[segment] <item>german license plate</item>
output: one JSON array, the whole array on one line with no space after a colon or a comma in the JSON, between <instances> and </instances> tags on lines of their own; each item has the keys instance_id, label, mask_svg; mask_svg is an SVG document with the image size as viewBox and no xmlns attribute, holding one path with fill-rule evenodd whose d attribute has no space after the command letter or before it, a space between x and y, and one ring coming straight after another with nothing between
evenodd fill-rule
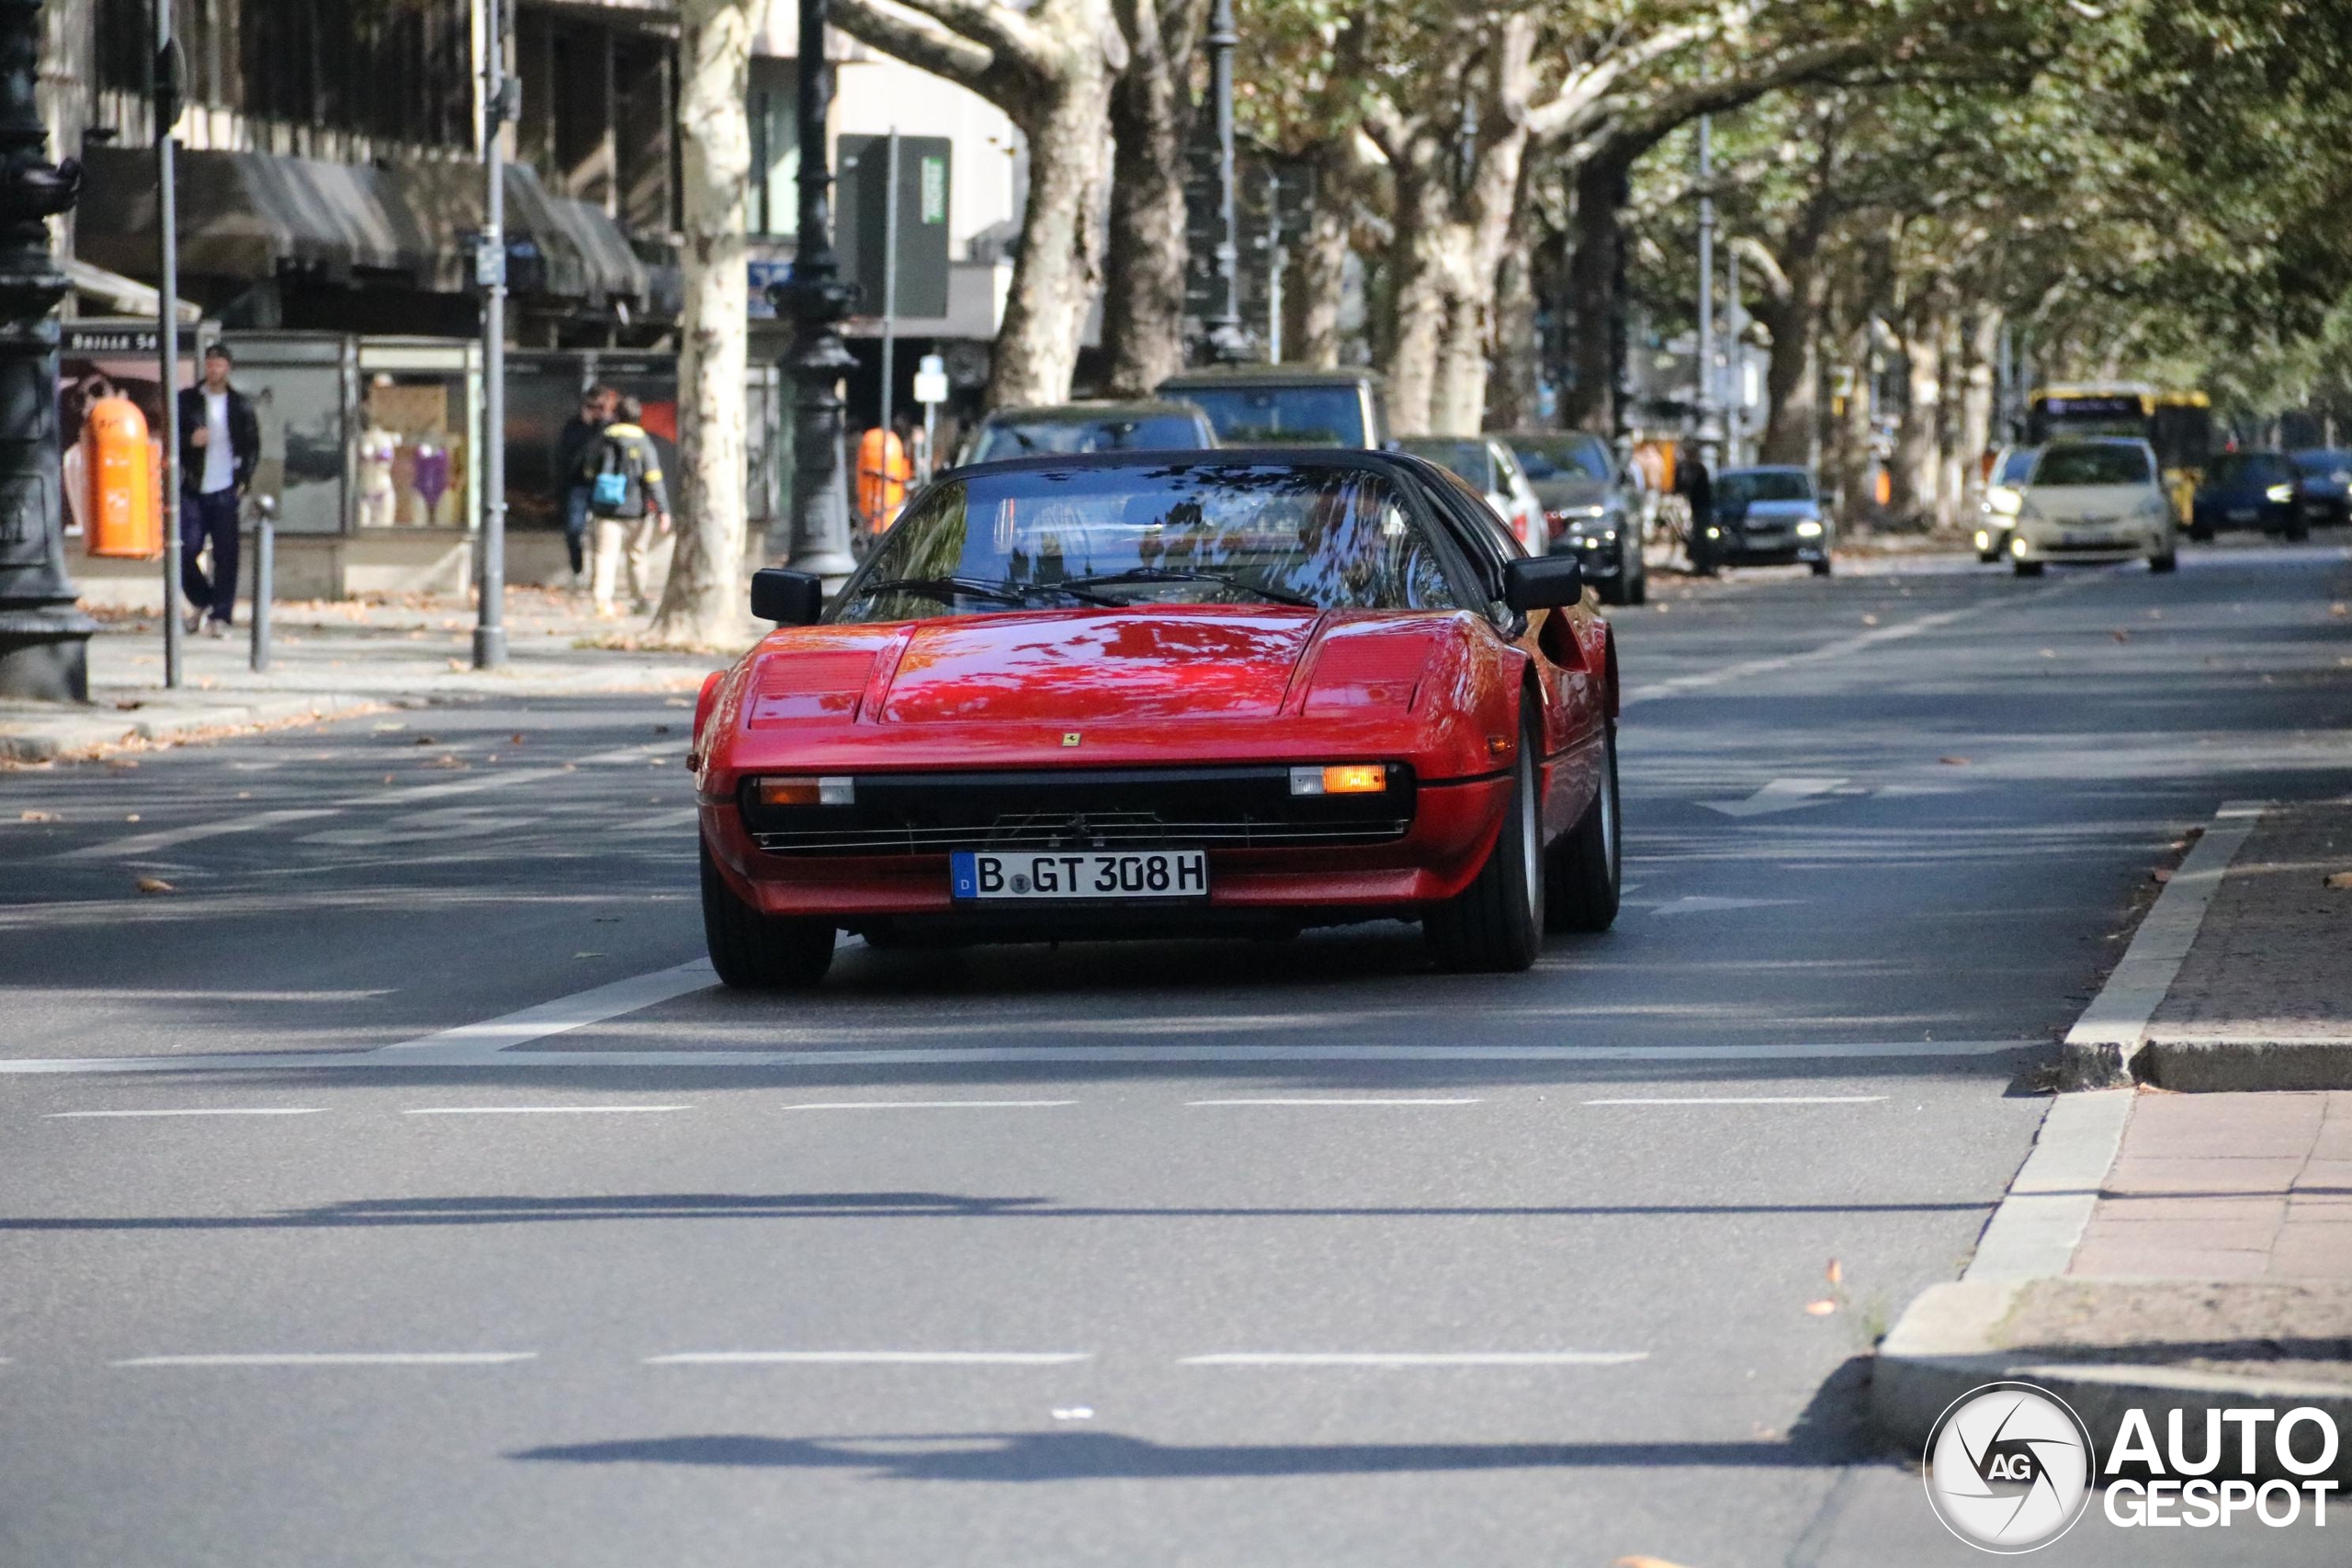
<instances>
[{"instance_id":1,"label":"german license plate","mask_svg":"<svg viewBox=\"0 0 2352 1568\"><path fill-rule=\"evenodd\" d=\"M1208 891L1206 852L1198 849L1116 852L962 852L951 855L951 889L955 899L978 901L1136 900L1204 898Z\"/></svg>"},{"instance_id":2,"label":"german license plate","mask_svg":"<svg viewBox=\"0 0 2352 1568\"><path fill-rule=\"evenodd\" d=\"M2227 514L2230 521L2239 523L2252 523L2257 519L2258 510L2252 508L2231 509Z\"/></svg>"}]
</instances>

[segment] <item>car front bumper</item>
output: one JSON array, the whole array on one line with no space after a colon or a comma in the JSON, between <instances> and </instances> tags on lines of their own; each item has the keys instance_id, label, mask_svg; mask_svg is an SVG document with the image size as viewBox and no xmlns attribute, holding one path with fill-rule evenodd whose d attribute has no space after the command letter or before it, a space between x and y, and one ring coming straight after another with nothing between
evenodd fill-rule
<instances>
[{"instance_id":1,"label":"car front bumper","mask_svg":"<svg viewBox=\"0 0 2352 1568\"><path fill-rule=\"evenodd\" d=\"M2149 522L2138 521L2100 525L2054 523L2038 520L2020 520L2011 531L2005 548L2010 559L2026 562L2075 562L2093 564L2143 558L2169 548L2170 528L2169 521Z\"/></svg>"}]
</instances>

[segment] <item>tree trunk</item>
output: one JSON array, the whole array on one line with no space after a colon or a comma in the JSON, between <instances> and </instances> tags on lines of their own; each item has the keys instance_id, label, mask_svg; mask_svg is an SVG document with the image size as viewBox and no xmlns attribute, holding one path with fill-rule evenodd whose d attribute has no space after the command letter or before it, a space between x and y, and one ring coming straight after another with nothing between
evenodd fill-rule
<instances>
[{"instance_id":1,"label":"tree trunk","mask_svg":"<svg viewBox=\"0 0 2352 1568\"><path fill-rule=\"evenodd\" d=\"M2005 315L1997 306L1979 306L1971 317L1966 336L1966 372L1960 423L1960 444L1965 485L1962 505L1962 516L1968 515L1982 496L1984 459L1993 446L1993 423L1996 398L1995 371Z\"/></svg>"},{"instance_id":2,"label":"tree trunk","mask_svg":"<svg viewBox=\"0 0 2352 1568\"><path fill-rule=\"evenodd\" d=\"M746 622L741 570L745 548L747 465L744 437L748 269L746 240L751 145L746 108L751 38L758 0L684 0L680 12L678 115L684 178L684 307L678 374L679 468L673 499L677 536L673 562L652 630L657 639L696 646L729 646L740 639Z\"/></svg>"},{"instance_id":3,"label":"tree trunk","mask_svg":"<svg viewBox=\"0 0 2352 1568\"><path fill-rule=\"evenodd\" d=\"M1933 521L1939 485L1939 434L1942 402L1945 321L1943 310L1922 303L1901 341L1907 368L1905 406L1896 434L1891 507L1894 519L1906 526L1926 526Z\"/></svg>"},{"instance_id":4,"label":"tree trunk","mask_svg":"<svg viewBox=\"0 0 2352 1568\"><path fill-rule=\"evenodd\" d=\"M1538 330L1535 241L1541 217L1532 202L1521 202L1496 279L1494 349L1487 395L1489 422L1500 430L1532 429L1541 420L1542 340Z\"/></svg>"},{"instance_id":5,"label":"tree trunk","mask_svg":"<svg viewBox=\"0 0 2352 1568\"><path fill-rule=\"evenodd\" d=\"M1395 234L1390 246L1394 288L1394 340L1386 372L1392 428L1399 435L1419 435L1431 431L1441 350L1446 324L1449 225L1443 173L1428 160L1409 162L1396 172Z\"/></svg>"},{"instance_id":6,"label":"tree trunk","mask_svg":"<svg viewBox=\"0 0 2352 1568\"><path fill-rule=\"evenodd\" d=\"M1169 0L1164 9L1130 1L1120 8L1130 37L1130 63L1111 92L1110 115L1114 144L1102 333L1110 391L1118 396L1146 396L1184 366L1183 318L1186 251L1185 151L1195 113L1188 85L1193 48L1206 0Z\"/></svg>"},{"instance_id":7,"label":"tree trunk","mask_svg":"<svg viewBox=\"0 0 2352 1568\"><path fill-rule=\"evenodd\" d=\"M1340 317L1348 259L1351 255L1362 173L1353 132L1317 142L1309 154L1315 172L1315 199L1307 228L1294 258L1293 284L1285 295L1285 359L1317 368L1337 368L1342 347Z\"/></svg>"},{"instance_id":8,"label":"tree trunk","mask_svg":"<svg viewBox=\"0 0 2352 1568\"><path fill-rule=\"evenodd\" d=\"M1617 294L1623 240L1622 216L1626 169L1614 160L1597 160L1577 172L1568 306L1573 335L1573 380L1563 401L1563 423L1608 437L1615 434L1617 420Z\"/></svg>"},{"instance_id":9,"label":"tree trunk","mask_svg":"<svg viewBox=\"0 0 2352 1568\"><path fill-rule=\"evenodd\" d=\"M1072 67L1068 77L1041 102L1011 112L1029 142L1029 186L1019 253L994 352L986 399L989 408L1060 403L1069 398L1082 332L1103 279L1104 210L1109 159L1104 131L1114 78L1096 50Z\"/></svg>"},{"instance_id":10,"label":"tree trunk","mask_svg":"<svg viewBox=\"0 0 2352 1568\"><path fill-rule=\"evenodd\" d=\"M91 95L96 0L48 0L43 12L37 92L40 113L49 136L48 155L53 163L80 155ZM71 209L52 220L55 248L60 255L73 255L74 213ZM74 297L67 295L65 314L74 314Z\"/></svg>"},{"instance_id":11,"label":"tree trunk","mask_svg":"<svg viewBox=\"0 0 2352 1568\"><path fill-rule=\"evenodd\" d=\"M1819 378L1819 344L1828 281L1812 257L1796 261L1784 295L1769 299L1762 313L1772 338L1766 378L1770 410L1759 459L1766 464L1813 465L1820 435Z\"/></svg>"}]
</instances>

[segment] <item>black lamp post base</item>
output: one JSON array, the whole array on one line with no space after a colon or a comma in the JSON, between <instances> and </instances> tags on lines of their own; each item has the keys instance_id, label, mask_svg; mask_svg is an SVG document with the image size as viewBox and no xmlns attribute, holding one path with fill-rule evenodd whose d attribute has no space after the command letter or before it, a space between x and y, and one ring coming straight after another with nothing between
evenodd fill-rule
<instances>
[{"instance_id":1,"label":"black lamp post base","mask_svg":"<svg viewBox=\"0 0 2352 1568\"><path fill-rule=\"evenodd\" d=\"M96 621L70 605L0 610L0 698L80 703L88 702L87 640L97 629Z\"/></svg>"}]
</instances>

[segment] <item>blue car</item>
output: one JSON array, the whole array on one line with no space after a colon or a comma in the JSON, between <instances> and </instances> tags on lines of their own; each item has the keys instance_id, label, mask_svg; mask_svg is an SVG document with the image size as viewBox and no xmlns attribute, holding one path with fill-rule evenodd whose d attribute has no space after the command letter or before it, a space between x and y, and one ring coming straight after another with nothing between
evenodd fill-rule
<instances>
[{"instance_id":1,"label":"blue car","mask_svg":"<svg viewBox=\"0 0 2352 1568\"><path fill-rule=\"evenodd\" d=\"M2213 458L2195 493L2189 537L2205 542L2225 529L2255 529L2297 540L2308 536L2308 526L2299 500L2300 472L2285 453L2271 451L2231 452Z\"/></svg>"},{"instance_id":2,"label":"blue car","mask_svg":"<svg viewBox=\"0 0 2352 1568\"><path fill-rule=\"evenodd\" d=\"M2294 451L2290 456L2299 474L2300 502L2305 523L2314 526L2339 525L2352 522L2352 450L2316 448Z\"/></svg>"}]
</instances>

